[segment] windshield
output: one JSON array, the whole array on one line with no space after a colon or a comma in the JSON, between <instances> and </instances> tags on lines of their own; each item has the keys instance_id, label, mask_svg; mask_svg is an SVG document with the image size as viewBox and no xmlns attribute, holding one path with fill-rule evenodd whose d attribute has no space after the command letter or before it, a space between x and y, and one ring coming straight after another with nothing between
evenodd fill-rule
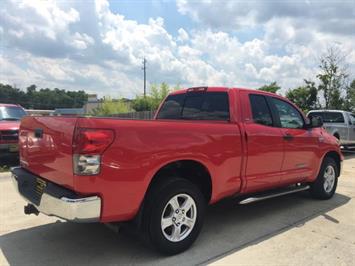
<instances>
[{"instance_id":1,"label":"windshield","mask_svg":"<svg viewBox=\"0 0 355 266\"><path fill-rule=\"evenodd\" d=\"M26 115L25 111L20 107L0 107L0 121L3 120L19 120L24 116Z\"/></svg>"}]
</instances>

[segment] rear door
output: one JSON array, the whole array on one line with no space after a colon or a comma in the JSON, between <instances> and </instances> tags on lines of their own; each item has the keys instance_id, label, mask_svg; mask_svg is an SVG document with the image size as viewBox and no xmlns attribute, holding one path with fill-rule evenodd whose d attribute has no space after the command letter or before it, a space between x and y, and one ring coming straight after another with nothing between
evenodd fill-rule
<instances>
[{"instance_id":1,"label":"rear door","mask_svg":"<svg viewBox=\"0 0 355 266\"><path fill-rule=\"evenodd\" d=\"M317 159L316 152L318 149L319 143L317 129L306 129L304 118L300 111L291 104L290 103L279 98L269 97L269 102L277 116L276 124L281 130L283 139L285 156L282 165L282 177L281 184L290 184L301 181L313 174L314 165L317 165Z\"/></svg>"},{"instance_id":2,"label":"rear door","mask_svg":"<svg viewBox=\"0 0 355 266\"><path fill-rule=\"evenodd\" d=\"M246 103L243 108L244 114L244 121L245 135L247 146L247 162L245 175L246 179L246 192L254 192L278 186L281 178L280 174L282 162L284 157L282 132L280 128L275 127L275 120L273 116L269 105L265 96L261 94L251 93L248 91L241 91L242 103Z\"/></svg>"}]
</instances>

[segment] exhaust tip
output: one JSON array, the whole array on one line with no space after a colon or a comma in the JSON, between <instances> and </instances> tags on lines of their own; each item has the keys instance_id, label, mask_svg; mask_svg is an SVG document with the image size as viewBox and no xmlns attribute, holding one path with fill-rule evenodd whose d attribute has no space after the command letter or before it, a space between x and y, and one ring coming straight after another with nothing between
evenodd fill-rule
<instances>
[{"instance_id":1,"label":"exhaust tip","mask_svg":"<svg viewBox=\"0 0 355 266\"><path fill-rule=\"evenodd\" d=\"M38 215L39 213L38 209L33 205L31 204L27 204L29 205L24 206L24 213L27 215L33 214Z\"/></svg>"}]
</instances>

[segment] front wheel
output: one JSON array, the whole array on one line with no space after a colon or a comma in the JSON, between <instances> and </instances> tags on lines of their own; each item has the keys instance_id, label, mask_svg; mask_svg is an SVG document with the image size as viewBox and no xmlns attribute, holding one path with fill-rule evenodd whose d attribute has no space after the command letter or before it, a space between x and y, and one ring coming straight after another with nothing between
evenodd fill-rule
<instances>
[{"instance_id":1,"label":"front wheel","mask_svg":"<svg viewBox=\"0 0 355 266\"><path fill-rule=\"evenodd\" d=\"M147 201L144 223L149 240L158 251L170 255L179 253L189 248L196 239L201 229L204 215L206 202L204 197L198 188L194 184L187 180L180 178L174 178L156 185L151 192Z\"/></svg>"},{"instance_id":2,"label":"front wheel","mask_svg":"<svg viewBox=\"0 0 355 266\"><path fill-rule=\"evenodd\" d=\"M334 159L329 157L326 157L323 162L320 171L316 180L311 185L310 191L311 195L315 198L322 199L327 199L331 198L334 194L336 190L338 180L338 176L339 170L336 163Z\"/></svg>"}]
</instances>

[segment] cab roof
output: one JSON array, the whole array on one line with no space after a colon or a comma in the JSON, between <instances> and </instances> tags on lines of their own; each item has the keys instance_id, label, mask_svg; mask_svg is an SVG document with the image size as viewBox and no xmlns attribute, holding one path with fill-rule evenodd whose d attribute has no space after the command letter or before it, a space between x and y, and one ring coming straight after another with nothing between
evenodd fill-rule
<instances>
[{"instance_id":1,"label":"cab roof","mask_svg":"<svg viewBox=\"0 0 355 266\"><path fill-rule=\"evenodd\" d=\"M276 96L280 96L279 95L269 92L257 90L257 89L246 88L232 87L217 87L199 86L201 87L196 87L186 88L179 90L175 91L169 94L175 95L173 94L181 94L192 91L199 91L218 92L225 92L231 90L241 90L256 91L266 95Z\"/></svg>"}]
</instances>

